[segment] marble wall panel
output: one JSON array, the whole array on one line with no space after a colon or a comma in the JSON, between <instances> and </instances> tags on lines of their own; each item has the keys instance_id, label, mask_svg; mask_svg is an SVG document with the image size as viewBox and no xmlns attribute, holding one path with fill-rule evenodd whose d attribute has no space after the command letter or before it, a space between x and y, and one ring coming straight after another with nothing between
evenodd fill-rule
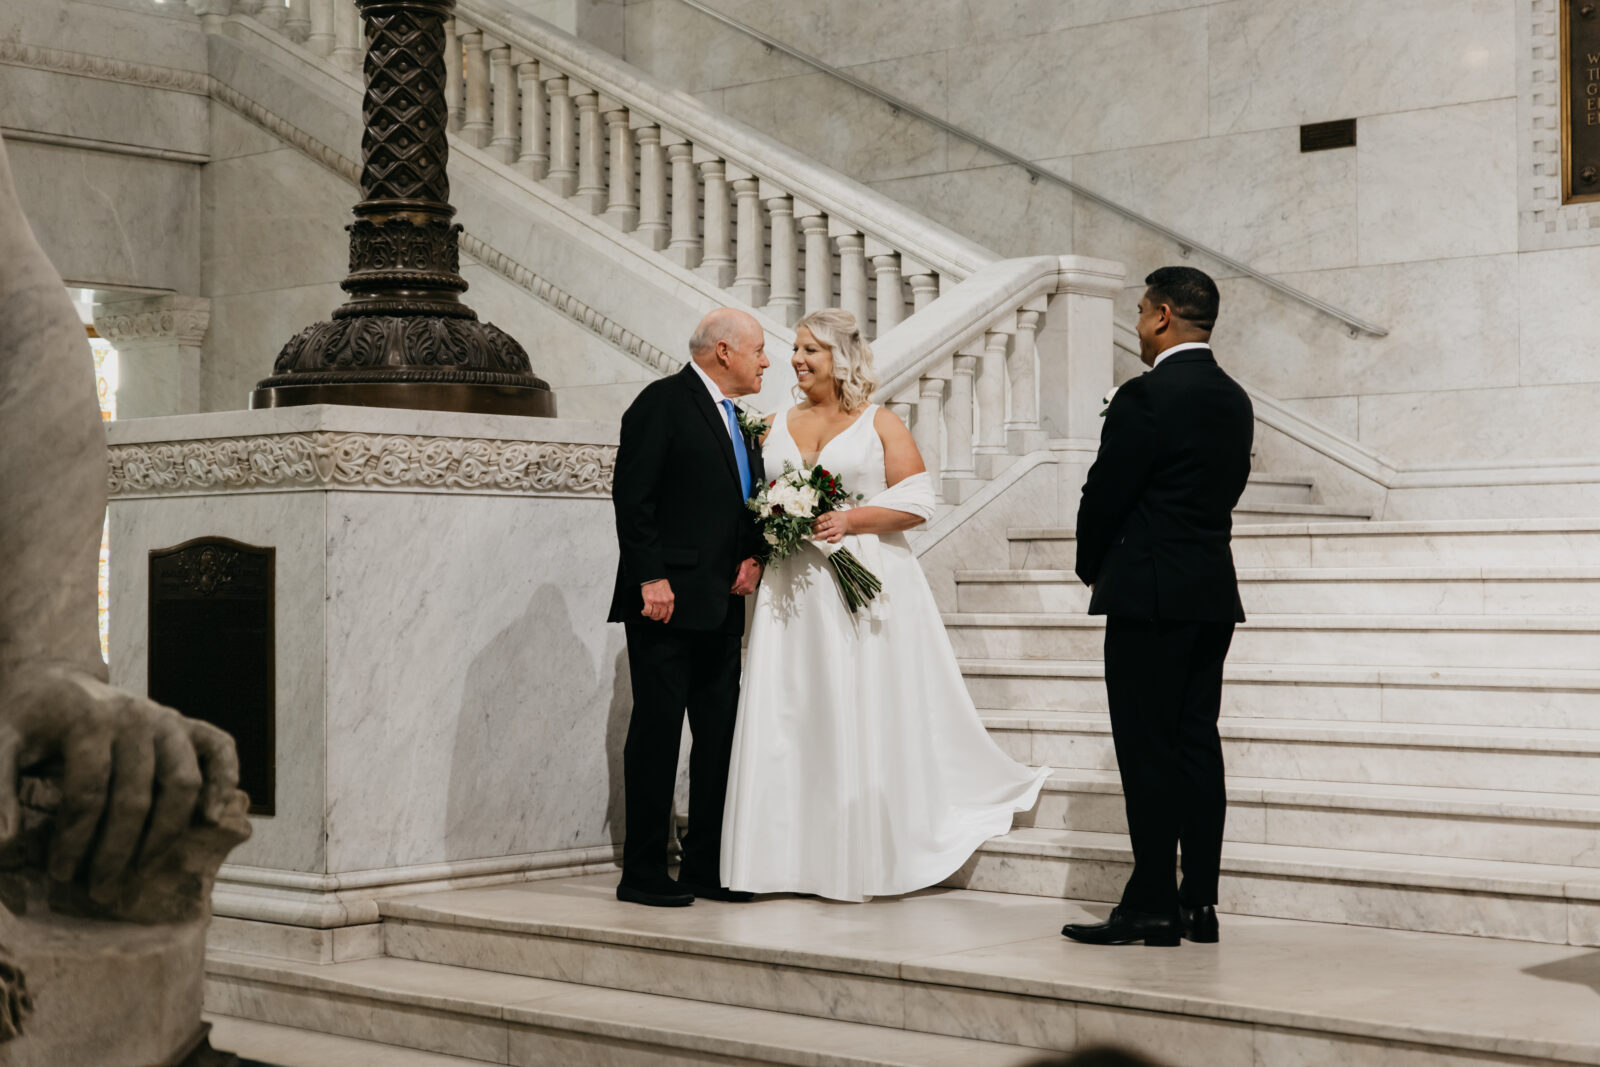
<instances>
[{"instance_id":1,"label":"marble wall panel","mask_svg":"<svg viewBox=\"0 0 1600 1067\"><path fill-rule=\"evenodd\" d=\"M213 297L211 305L211 320L203 343L200 376L200 409L204 411L230 411L248 407L249 394L260 380L271 374L275 358L286 342L305 327L328 318L332 311L345 301L346 295L332 281L313 285L287 287Z\"/></svg>"},{"instance_id":2,"label":"marble wall panel","mask_svg":"<svg viewBox=\"0 0 1600 1067\"><path fill-rule=\"evenodd\" d=\"M646 0L626 5L624 58L679 88L694 92L807 73L812 69L805 64L781 54L769 53L763 45L674 0ZM814 52L816 19L799 4L773 4L758 0L727 0L718 5L722 11L805 51Z\"/></svg>"},{"instance_id":3,"label":"marble wall panel","mask_svg":"<svg viewBox=\"0 0 1600 1067\"><path fill-rule=\"evenodd\" d=\"M1361 263L1370 264L1513 252L1517 250L1516 101L1511 98L1362 118L1358 124L1358 145L1354 154L1359 163ZM1303 157L1348 156L1350 152L1330 151Z\"/></svg>"},{"instance_id":4,"label":"marble wall panel","mask_svg":"<svg viewBox=\"0 0 1600 1067\"><path fill-rule=\"evenodd\" d=\"M0 100L5 101L0 119L7 128L141 148L204 155L208 146L207 127L208 101L193 93L135 85L18 66L0 65Z\"/></svg>"},{"instance_id":5,"label":"marble wall panel","mask_svg":"<svg viewBox=\"0 0 1600 1067\"><path fill-rule=\"evenodd\" d=\"M1020 166L999 165L873 182L872 187L918 212L1005 256L1064 254L1073 250L1074 198L1067 189L1047 181L1031 181ZM1071 177L1071 159L1040 161L1063 176Z\"/></svg>"},{"instance_id":6,"label":"marble wall panel","mask_svg":"<svg viewBox=\"0 0 1600 1067\"><path fill-rule=\"evenodd\" d=\"M1360 397L1360 441L1375 449L1411 463L1531 460L1552 457L1583 458L1597 452L1593 429L1600 406L1600 382L1557 386L1456 390L1367 395Z\"/></svg>"},{"instance_id":7,"label":"marble wall panel","mask_svg":"<svg viewBox=\"0 0 1600 1067\"><path fill-rule=\"evenodd\" d=\"M187 5L171 2L108 3L103 0L9 0L0 7L0 39L45 48L116 59L172 69L202 72L206 70L206 46L201 26Z\"/></svg>"},{"instance_id":8,"label":"marble wall panel","mask_svg":"<svg viewBox=\"0 0 1600 1067\"><path fill-rule=\"evenodd\" d=\"M1214 137L1074 157L1072 177L1090 188L1263 271L1275 273L1354 266L1357 262L1357 162L1355 152L1335 151L1301 154L1296 129L1286 128L1238 135ZM1111 212L1087 205L1078 244L1100 256L1119 258L1124 254L1115 237L1121 227L1107 227Z\"/></svg>"},{"instance_id":9,"label":"marble wall panel","mask_svg":"<svg viewBox=\"0 0 1600 1067\"><path fill-rule=\"evenodd\" d=\"M1029 158L1045 158L1193 138L1207 132L1206 101L1196 87L1206 77L1206 8L1140 19L1129 19L952 50L950 56L951 112L951 122ZM951 166L962 167L975 149L952 145Z\"/></svg>"},{"instance_id":10,"label":"marble wall panel","mask_svg":"<svg viewBox=\"0 0 1600 1067\"><path fill-rule=\"evenodd\" d=\"M949 17L956 21L956 41L961 42L973 40L1005 40L1069 28L1154 15L1171 15L1177 12L1214 5L1223 0L1075 0L1069 4L1055 0L985 0L977 4L962 0L949 0Z\"/></svg>"},{"instance_id":11,"label":"marble wall panel","mask_svg":"<svg viewBox=\"0 0 1600 1067\"><path fill-rule=\"evenodd\" d=\"M220 536L275 549L276 779L276 814L252 817L253 837L230 854L230 863L312 872L323 872L324 748L323 713L324 657L322 619L324 582L324 502L321 494L261 494L162 500L117 500L110 505L110 636L112 681L136 692L145 693L148 679L148 553L203 536Z\"/></svg>"},{"instance_id":12,"label":"marble wall panel","mask_svg":"<svg viewBox=\"0 0 1600 1067\"><path fill-rule=\"evenodd\" d=\"M209 102L209 153L212 162L243 157L275 151L286 147L280 140L220 102L213 100Z\"/></svg>"},{"instance_id":13,"label":"marble wall panel","mask_svg":"<svg viewBox=\"0 0 1600 1067\"><path fill-rule=\"evenodd\" d=\"M620 815L620 754L630 702L622 630L603 622L614 577L616 548L609 500L335 493L328 498L328 780L338 792L329 798L328 869L345 871L611 844Z\"/></svg>"},{"instance_id":14,"label":"marble wall panel","mask_svg":"<svg viewBox=\"0 0 1600 1067\"><path fill-rule=\"evenodd\" d=\"M1221 134L1515 96L1514 6L1501 0L1457 0L1448 4L1396 4L1386 0L1350 0L1337 4L1275 0L1236 0L1209 8L1208 35L1211 134Z\"/></svg>"},{"instance_id":15,"label":"marble wall panel","mask_svg":"<svg viewBox=\"0 0 1600 1067\"><path fill-rule=\"evenodd\" d=\"M200 243L201 169L198 165L34 143L10 142L7 151L20 202L41 245L68 284L92 288L142 287L196 293L200 278Z\"/></svg>"},{"instance_id":16,"label":"marble wall panel","mask_svg":"<svg viewBox=\"0 0 1600 1067\"><path fill-rule=\"evenodd\" d=\"M1587 295L1600 273L1600 246L1524 254L1518 257L1521 381L1528 386L1570 382L1600 382L1600 303Z\"/></svg>"},{"instance_id":17,"label":"marble wall panel","mask_svg":"<svg viewBox=\"0 0 1600 1067\"><path fill-rule=\"evenodd\" d=\"M1515 386L1518 382L1517 347L1516 255L1503 255L1286 275L1283 280L1389 329L1387 338L1350 337L1340 322L1305 305L1296 304L1249 279L1222 281L1222 311L1215 338L1219 352L1229 352L1229 368L1275 397L1292 398Z\"/></svg>"},{"instance_id":18,"label":"marble wall panel","mask_svg":"<svg viewBox=\"0 0 1600 1067\"><path fill-rule=\"evenodd\" d=\"M203 268L205 273L205 296L222 296L342 280L348 271L348 237L342 228L352 219L351 208L360 195L354 188L291 147L213 162L205 168Z\"/></svg>"},{"instance_id":19,"label":"marble wall panel","mask_svg":"<svg viewBox=\"0 0 1600 1067\"><path fill-rule=\"evenodd\" d=\"M1287 402L1292 409L1321 423L1333 431L1353 439L1359 438L1359 398L1352 396L1336 397L1302 398Z\"/></svg>"},{"instance_id":20,"label":"marble wall panel","mask_svg":"<svg viewBox=\"0 0 1600 1067\"><path fill-rule=\"evenodd\" d=\"M723 92L722 108L731 116L752 125L827 166L866 182L945 171L948 165L946 134L910 114L897 114L878 99L826 74L813 73L731 87ZM851 69L851 74L938 115L945 110L946 54L936 54L890 60Z\"/></svg>"}]
</instances>

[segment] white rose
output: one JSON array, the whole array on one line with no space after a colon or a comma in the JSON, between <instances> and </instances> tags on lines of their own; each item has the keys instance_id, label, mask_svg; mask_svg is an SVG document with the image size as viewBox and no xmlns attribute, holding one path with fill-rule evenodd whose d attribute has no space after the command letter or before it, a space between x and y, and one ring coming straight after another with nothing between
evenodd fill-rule
<instances>
[{"instance_id":1,"label":"white rose","mask_svg":"<svg viewBox=\"0 0 1600 1067\"><path fill-rule=\"evenodd\" d=\"M763 534L764 538L769 545L773 547L777 547L779 542L778 538L774 532L770 530L766 530Z\"/></svg>"},{"instance_id":2,"label":"white rose","mask_svg":"<svg viewBox=\"0 0 1600 1067\"><path fill-rule=\"evenodd\" d=\"M816 490L809 485L798 490L795 495L796 505L801 516L807 518L814 517L819 501L819 496Z\"/></svg>"},{"instance_id":3,"label":"white rose","mask_svg":"<svg viewBox=\"0 0 1600 1067\"><path fill-rule=\"evenodd\" d=\"M758 513L761 518L769 518L772 513L772 503L769 497L762 500Z\"/></svg>"},{"instance_id":4,"label":"white rose","mask_svg":"<svg viewBox=\"0 0 1600 1067\"><path fill-rule=\"evenodd\" d=\"M1102 418L1107 414L1110 405L1119 387L1114 386L1111 390L1108 391L1102 399L1102 410L1100 414Z\"/></svg>"},{"instance_id":5,"label":"white rose","mask_svg":"<svg viewBox=\"0 0 1600 1067\"><path fill-rule=\"evenodd\" d=\"M798 512L796 490L786 482L780 482L780 484L769 491L769 499L771 506L782 509L786 514L794 514Z\"/></svg>"}]
</instances>

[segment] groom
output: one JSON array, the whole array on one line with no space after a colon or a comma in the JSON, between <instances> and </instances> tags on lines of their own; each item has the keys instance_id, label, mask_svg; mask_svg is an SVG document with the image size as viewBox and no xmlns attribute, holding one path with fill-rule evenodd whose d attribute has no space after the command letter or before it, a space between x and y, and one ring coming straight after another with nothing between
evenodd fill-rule
<instances>
[{"instance_id":1,"label":"groom","mask_svg":"<svg viewBox=\"0 0 1600 1067\"><path fill-rule=\"evenodd\" d=\"M623 415L613 492L620 560L608 622L624 622L634 703L624 750L625 838L618 900L659 907L687 906L697 898L741 902L751 897L724 889L719 873L721 827L740 683L740 645L745 623L744 598L754 592L760 577L758 526L744 503L763 474L760 451L750 446L739 429L732 398L758 393L767 366L762 326L749 314L723 307L706 315L689 341L692 362L679 373L646 386ZM690 822L678 881L667 870L668 837L685 709L691 726Z\"/></svg>"},{"instance_id":2,"label":"groom","mask_svg":"<svg viewBox=\"0 0 1600 1067\"><path fill-rule=\"evenodd\" d=\"M1236 623L1244 621L1230 545L1231 513L1247 483L1253 434L1253 410L1246 393L1217 365L1208 341L1219 309L1219 292L1211 277L1191 267L1164 267L1148 275L1137 322L1141 360L1153 369L1117 390L1106 414L1098 456L1087 475L1077 519L1077 575L1092 588L1089 612L1106 616L1105 671L1113 736L1135 864L1119 904L1103 924L1068 924L1062 934L1085 943L1176 946L1182 937L1202 943L1219 940L1216 905L1225 808L1224 770L1218 728L1224 662ZM1176 854L1181 841L1183 884L1175 885Z\"/></svg>"}]
</instances>

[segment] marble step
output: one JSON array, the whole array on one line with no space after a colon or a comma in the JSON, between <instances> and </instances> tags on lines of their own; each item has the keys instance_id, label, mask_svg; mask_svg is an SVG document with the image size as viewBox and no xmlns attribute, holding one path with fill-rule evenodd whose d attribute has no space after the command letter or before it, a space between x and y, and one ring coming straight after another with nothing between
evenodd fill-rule
<instances>
[{"instance_id":1,"label":"marble step","mask_svg":"<svg viewBox=\"0 0 1600 1067\"><path fill-rule=\"evenodd\" d=\"M1262 503L1283 504L1309 504L1315 502L1315 481L1309 475L1290 473L1262 472L1252 472L1240 501L1242 507Z\"/></svg>"},{"instance_id":2,"label":"marble step","mask_svg":"<svg viewBox=\"0 0 1600 1067\"><path fill-rule=\"evenodd\" d=\"M1226 839L1230 841L1517 862L1550 863L1578 867L1600 867L1600 796L1477 789L1383 785L1229 776ZM1057 771L1046 784L1035 810L1018 818L1018 824L1038 828L1114 833L1127 833L1123 792L1116 770Z\"/></svg>"},{"instance_id":3,"label":"marble step","mask_svg":"<svg viewBox=\"0 0 1600 1067\"><path fill-rule=\"evenodd\" d=\"M701 903L672 913L620 904L611 896L615 875L453 892L384 902L386 938L393 954L545 978L728 1004L1061 1049L1110 1041L1186 1067L1354 1063L1464 1067L1471 1063L1600 1063L1600 1013L1593 1012L1593 992L1571 947L1225 915L1222 944L1160 950L1098 948L1071 943L1057 934L1061 923L1103 917L1106 908L1056 899L945 889L852 905L783 896L763 897L748 905Z\"/></svg>"},{"instance_id":4,"label":"marble step","mask_svg":"<svg viewBox=\"0 0 1600 1067\"><path fill-rule=\"evenodd\" d=\"M1019 1067L1038 1057L1039 1049L906 1029L725 1004L676 995L672 983L659 983L661 994L629 991L626 982L573 982L407 958L381 958L333 964L314 964L212 951L207 958L206 1006L209 1013L475 1061L529 1067L584 1064L602 1067L692 1067L735 1064L828 1067Z\"/></svg>"},{"instance_id":5,"label":"marble step","mask_svg":"<svg viewBox=\"0 0 1600 1067\"><path fill-rule=\"evenodd\" d=\"M1224 842L1219 912L1582 946L1600 946L1600 870L1594 868L1258 843ZM1132 852L1125 834L1021 827L986 843L946 885L963 888L1085 900L1116 901L1132 868Z\"/></svg>"},{"instance_id":6,"label":"marble step","mask_svg":"<svg viewBox=\"0 0 1600 1067\"><path fill-rule=\"evenodd\" d=\"M1308 663L1357 666L1498 667L1521 670L1591 668L1600 663L1600 616L1366 615L1345 614L1267 615L1256 616L1236 630L1227 659L1234 664ZM951 642L959 658L1092 660L1103 655L1105 618L1065 613L954 613L943 616Z\"/></svg>"},{"instance_id":7,"label":"marble step","mask_svg":"<svg viewBox=\"0 0 1600 1067\"><path fill-rule=\"evenodd\" d=\"M1346 522L1367 521L1372 518L1371 513L1336 506L1306 503L1247 503L1243 499L1233 512L1234 524L1246 525L1284 523L1329 522Z\"/></svg>"},{"instance_id":8,"label":"marble step","mask_svg":"<svg viewBox=\"0 0 1600 1067\"><path fill-rule=\"evenodd\" d=\"M1241 568L1238 573L1242 600L1249 617L1267 614L1379 614L1600 615L1600 567L1490 567L1367 568ZM1085 612L1090 592L1070 570L976 570L956 572L957 608L963 612Z\"/></svg>"},{"instance_id":9,"label":"marble step","mask_svg":"<svg viewBox=\"0 0 1600 1067\"><path fill-rule=\"evenodd\" d=\"M272 1067L480 1067L484 1061L421 1051L323 1033L292 1026L284 1026L225 1016L207 1016L213 1026L211 1041L213 1048L236 1054L247 1060Z\"/></svg>"},{"instance_id":10,"label":"marble step","mask_svg":"<svg viewBox=\"0 0 1600 1067\"><path fill-rule=\"evenodd\" d=\"M1396 567L1469 565L1484 566L1589 566L1600 558L1600 519L1539 519L1535 520L1464 520L1397 522L1236 524L1233 531L1233 555L1238 567ZM1023 569L1073 569L1075 545L1072 529L1062 527L1009 529L1012 567Z\"/></svg>"},{"instance_id":11,"label":"marble step","mask_svg":"<svg viewBox=\"0 0 1600 1067\"><path fill-rule=\"evenodd\" d=\"M1228 771L1243 777L1354 783L1600 795L1600 730L1542 730L1520 727L1478 727L1359 723L1340 721L1275 721L1224 718L1219 724ZM1001 712L983 712L990 736L1016 760L1060 770L1115 770L1116 764L1109 719L1099 714L1050 713L1022 716Z\"/></svg>"},{"instance_id":12,"label":"marble step","mask_svg":"<svg viewBox=\"0 0 1600 1067\"><path fill-rule=\"evenodd\" d=\"M1238 718L1495 726L1513 725L1552 729L1600 729L1600 670L1521 671L1490 668L1367 667L1282 664L1269 665L1229 663L1225 668L1223 715ZM1013 712L1043 711L1106 712L1107 704L1103 664L1099 658L1081 661L968 659L961 662L967 686L977 706L1009 709Z\"/></svg>"}]
</instances>

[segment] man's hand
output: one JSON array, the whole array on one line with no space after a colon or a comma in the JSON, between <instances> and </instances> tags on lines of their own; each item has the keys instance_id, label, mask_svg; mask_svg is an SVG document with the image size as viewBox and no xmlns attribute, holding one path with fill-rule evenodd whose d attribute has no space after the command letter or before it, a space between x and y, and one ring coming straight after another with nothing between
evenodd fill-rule
<instances>
[{"instance_id":1,"label":"man's hand","mask_svg":"<svg viewBox=\"0 0 1600 1067\"><path fill-rule=\"evenodd\" d=\"M668 580L662 579L643 584L641 588L644 604L642 613L646 618L664 623L670 621L675 605L675 596Z\"/></svg>"},{"instance_id":2,"label":"man's hand","mask_svg":"<svg viewBox=\"0 0 1600 1067\"><path fill-rule=\"evenodd\" d=\"M740 565L731 591L734 595L747 596L755 593L763 572L763 566L757 559L750 558L743 561Z\"/></svg>"}]
</instances>

